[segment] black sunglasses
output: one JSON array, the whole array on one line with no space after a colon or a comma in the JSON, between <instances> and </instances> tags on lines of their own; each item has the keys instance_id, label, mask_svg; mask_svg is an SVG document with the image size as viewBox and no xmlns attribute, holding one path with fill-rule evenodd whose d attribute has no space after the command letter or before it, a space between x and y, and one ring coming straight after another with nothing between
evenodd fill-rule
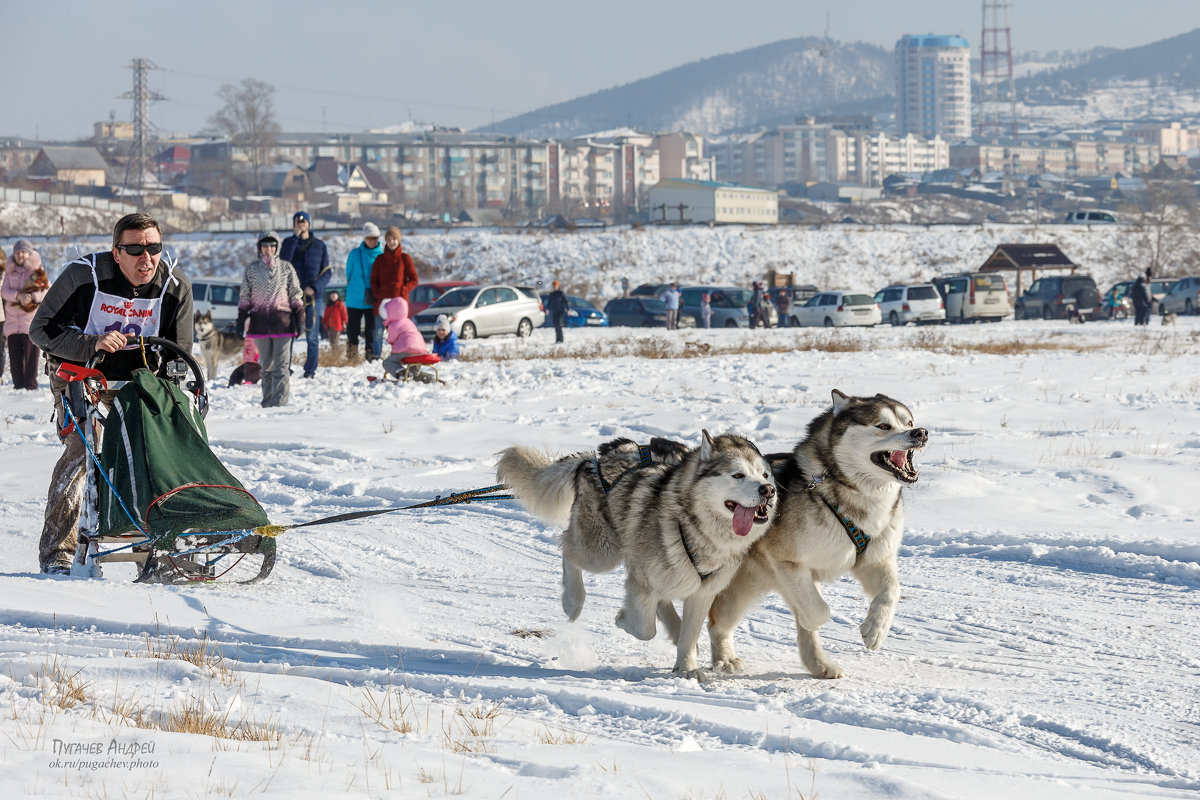
<instances>
[{"instance_id":1,"label":"black sunglasses","mask_svg":"<svg viewBox=\"0 0 1200 800\"><path fill-rule=\"evenodd\" d=\"M116 247L131 256L140 257L145 251L151 255L157 255L162 252L163 246L161 242L159 243L151 243L146 245L138 244L119 244Z\"/></svg>"}]
</instances>

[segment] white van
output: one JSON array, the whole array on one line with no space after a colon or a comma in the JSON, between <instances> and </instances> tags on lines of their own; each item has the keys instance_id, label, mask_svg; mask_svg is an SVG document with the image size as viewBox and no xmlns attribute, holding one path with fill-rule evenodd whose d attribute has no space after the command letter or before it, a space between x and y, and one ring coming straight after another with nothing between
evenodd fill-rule
<instances>
[{"instance_id":1,"label":"white van","mask_svg":"<svg viewBox=\"0 0 1200 800\"><path fill-rule=\"evenodd\" d=\"M237 321L241 279L200 278L192 281L194 311L200 313L211 312L214 324L218 330Z\"/></svg>"},{"instance_id":2,"label":"white van","mask_svg":"<svg viewBox=\"0 0 1200 800\"><path fill-rule=\"evenodd\" d=\"M1064 220L1065 224L1084 224L1088 225L1101 224L1116 224L1120 221L1118 217L1114 212L1102 210L1094 210L1082 211L1076 211L1068 212Z\"/></svg>"},{"instance_id":3,"label":"white van","mask_svg":"<svg viewBox=\"0 0 1200 800\"><path fill-rule=\"evenodd\" d=\"M1004 277L996 273L964 273L936 278L933 282L944 299L946 321L953 322L999 321L1005 317L1013 314L1013 306Z\"/></svg>"}]
</instances>

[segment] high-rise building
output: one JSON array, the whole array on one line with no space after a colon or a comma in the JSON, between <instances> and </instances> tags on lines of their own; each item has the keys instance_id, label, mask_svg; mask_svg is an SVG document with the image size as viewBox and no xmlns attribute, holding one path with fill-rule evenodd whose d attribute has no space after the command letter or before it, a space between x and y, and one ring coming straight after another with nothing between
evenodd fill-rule
<instances>
[{"instance_id":1,"label":"high-rise building","mask_svg":"<svg viewBox=\"0 0 1200 800\"><path fill-rule=\"evenodd\" d=\"M940 137L949 143L969 137L971 133L970 88L970 48L966 39L958 36L922 35L905 35L897 43L895 48L897 91L896 123L899 136L909 134L926 139Z\"/></svg>"}]
</instances>

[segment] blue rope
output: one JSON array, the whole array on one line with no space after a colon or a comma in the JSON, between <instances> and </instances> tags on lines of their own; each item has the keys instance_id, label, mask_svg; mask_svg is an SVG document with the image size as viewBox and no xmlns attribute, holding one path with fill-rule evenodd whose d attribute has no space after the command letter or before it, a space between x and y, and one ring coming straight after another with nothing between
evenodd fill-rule
<instances>
[{"instance_id":1,"label":"blue rope","mask_svg":"<svg viewBox=\"0 0 1200 800\"><path fill-rule=\"evenodd\" d=\"M152 541L152 537L144 530L139 525L114 487L102 467L89 443L82 427L71 411L65 396L61 400L66 417L75 427L76 432L80 437L88 454L95 465L97 471L103 478L115 498L131 523L144 538L146 542ZM97 553L96 558L129 549L144 542L134 542L134 543L101 553Z\"/></svg>"}]
</instances>

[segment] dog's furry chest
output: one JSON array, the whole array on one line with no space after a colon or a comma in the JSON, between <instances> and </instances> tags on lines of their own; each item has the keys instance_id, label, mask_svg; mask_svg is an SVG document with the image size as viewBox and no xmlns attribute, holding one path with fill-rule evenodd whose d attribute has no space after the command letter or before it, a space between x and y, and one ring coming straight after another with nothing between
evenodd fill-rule
<instances>
[{"instance_id":1,"label":"dog's furry chest","mask_svg":"<svg viewBox=\"0 0 1200 800\"><path fill-rule=\"evenodd\" d=\"M805 565L824 580L829 580L846 573L859 561L854 544L846 528L835 514L815 492L800 491L789 493L782 502L779 513L769 533L771 557ZM872 513L843 511L856 526L871 538L862 558L869 561L891 558L898 546L898 540L903 527L903 505L898 495L881 499Z\"/></svg>"}]
</instances>

